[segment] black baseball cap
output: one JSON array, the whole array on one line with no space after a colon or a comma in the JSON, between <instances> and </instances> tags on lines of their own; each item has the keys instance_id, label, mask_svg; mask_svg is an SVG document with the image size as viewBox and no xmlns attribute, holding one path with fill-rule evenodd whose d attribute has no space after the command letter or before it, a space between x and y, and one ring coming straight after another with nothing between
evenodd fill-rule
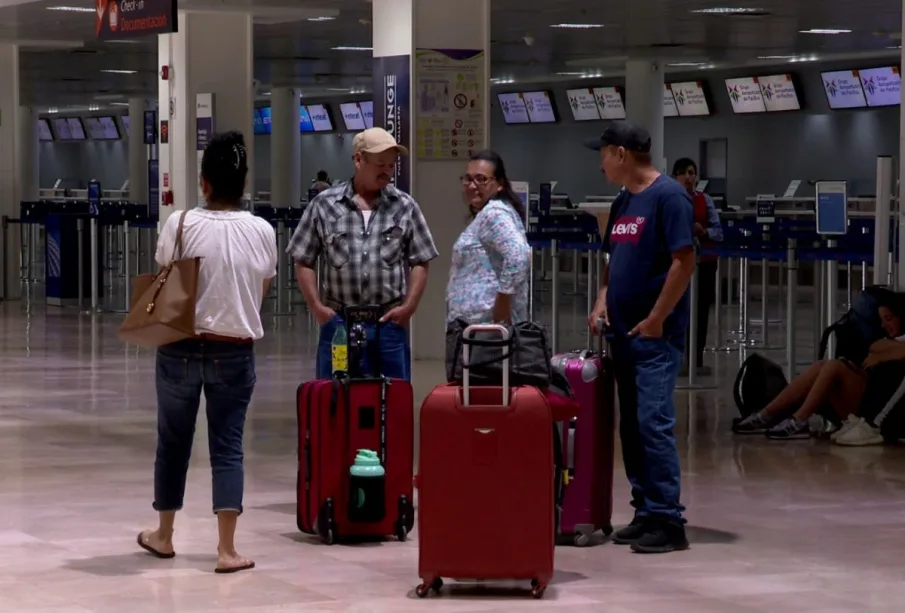
<instances>
[{"instance_id":1,"label":"black baseball cap","mask_svg":"<svg viewBox=\"0 0 905 613\"><path fill-rule=\"evenodd\" d=\"M585 142L587 148L598 151L608 146L621 147L628 151L639 153L649 153L651 149L651 138L649 132L644 128L632 122L624 120L612 122L599 137Z\"/></svg>"}]
</instances>

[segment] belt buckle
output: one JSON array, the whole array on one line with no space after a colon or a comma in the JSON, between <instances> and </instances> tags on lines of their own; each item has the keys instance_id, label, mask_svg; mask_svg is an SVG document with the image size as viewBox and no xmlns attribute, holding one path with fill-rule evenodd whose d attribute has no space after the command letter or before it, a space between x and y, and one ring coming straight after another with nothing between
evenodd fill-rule
<instances>
[{"instance_id":1,"label":"belt buckle","mask_svg":"<svg viewBox=\"0 0 905 613\"><path fill-rule=\"evenodd\" d=\"M383 314L383 308L378 305L367 305L365 306L348 306L343 309L343 317L346 322L350 324L358 324L377 323Z\"/></svg>"}]
</instances>

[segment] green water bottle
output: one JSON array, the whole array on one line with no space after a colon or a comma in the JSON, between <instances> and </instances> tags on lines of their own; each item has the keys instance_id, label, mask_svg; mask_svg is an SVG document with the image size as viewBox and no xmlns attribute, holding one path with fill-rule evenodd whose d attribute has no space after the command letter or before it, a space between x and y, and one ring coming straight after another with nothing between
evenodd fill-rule
<instances>
[{"instance_id":1,"label":"green water bottle","mask_svg":"<svg viewBox=\"0 0 905 613\"><path fill-rule=\"evenodd\" d=\"M351 489L349 503L350 518L354 521L374 522L383 520L385 508L384 480L385 476L385 469L381 464L377 453L371 450L362 449L357 452L354 462L350 468L350 483Z\"/></svg>"},{"instance_id":2,"label":"green water bottle","mask_svg":"<svg viewBox=\"0 0 905 613\"><path fill-rule=\"evenodd\" d=\"M345 325L338 325L335 330L331 343L332 367L332 373L348 371L348 340Z\"/></svg>"}]
</instances>

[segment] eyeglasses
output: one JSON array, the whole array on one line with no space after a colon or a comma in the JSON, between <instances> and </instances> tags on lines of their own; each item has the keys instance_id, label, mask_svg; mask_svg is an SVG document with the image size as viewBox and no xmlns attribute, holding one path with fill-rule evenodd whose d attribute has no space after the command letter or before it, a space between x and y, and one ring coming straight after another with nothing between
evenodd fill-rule
<instances>
[{"instance_id":1,"label":"eyeglasses","mask_svg":"<svg viewBox=\"0 0 905 613\"><path fill-rule=\"evenodd\" d=\"M466 174L461 176L460 179L463 185L473 184L478 187L482 187L487 185L490 182L494 180L492 177L488 177L483 175L474 175L474 176Z\"/></svg>"}]
</instances>

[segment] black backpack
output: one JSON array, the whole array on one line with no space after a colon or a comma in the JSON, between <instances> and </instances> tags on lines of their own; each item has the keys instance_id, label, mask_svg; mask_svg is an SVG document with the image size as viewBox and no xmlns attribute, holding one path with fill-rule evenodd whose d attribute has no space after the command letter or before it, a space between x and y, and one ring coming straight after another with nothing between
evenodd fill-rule
<instances>
[{"instance_id":1,"label":"black backpack","mask_svg":"<svg viewBox=\"0 0 905 613\"><path fill-rule=\"evenodd\" d=\"M880 304L892 302L896 295L893 291L881 286L873 286L867 288L854 299L848 312L824 331L820 341L819 352L821 359L825 359L830 337L834 335L837 342L833 358L843 358L859 366L867 356L871 345L885 336L878 313Z\"/></svg>"},{"instance_id":2,"label":"black backpack","mask_svg":"<svg viewBox=\"0 0 905 613\"><path fill-rule=\"evenodd\" d=\"M750 415L763 409L787 387L788 382L780 365L758 354L752 354L745 360L737 374L733 389L734 399L742 420Z\"/></svg>"}]
</instances>

